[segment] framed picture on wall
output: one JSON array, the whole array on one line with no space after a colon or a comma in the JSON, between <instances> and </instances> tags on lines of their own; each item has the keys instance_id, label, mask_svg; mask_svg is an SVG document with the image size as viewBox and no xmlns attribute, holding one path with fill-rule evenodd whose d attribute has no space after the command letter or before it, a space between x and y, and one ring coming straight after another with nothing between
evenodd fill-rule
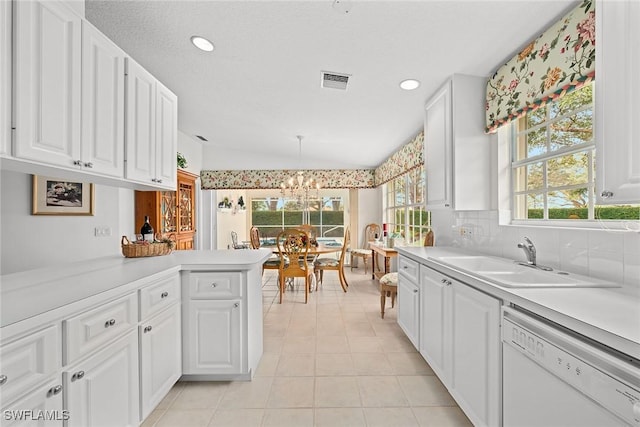
<instances>
[{"instance_id":1,"label":"framed picture on wall","mask_svg":"<svg viewBox=\"0 0 640 427\"><path fill-rule=\"evenodd\" d=\"M33 192L32 215L94 215L94 185L90 183L78 182L54 178L43 176L33 175Z\"/></svg>"}]
</instances>

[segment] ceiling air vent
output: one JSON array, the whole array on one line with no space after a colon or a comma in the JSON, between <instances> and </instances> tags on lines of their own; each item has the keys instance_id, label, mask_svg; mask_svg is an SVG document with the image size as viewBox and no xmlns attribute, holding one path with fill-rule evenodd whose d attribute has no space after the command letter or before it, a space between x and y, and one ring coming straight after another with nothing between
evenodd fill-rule
<instances>
[{"instance_id":1,"label":"ceiling air vent","mask_svg":"<svg viewBox=\"0 0 640 427\"><path fill-rule=\"evenodd\" d=\"M321 86L324 88L330 88L342 90L347 90L347 85L350 75L346 74L342 74L326 72L321 72L322 76Z\"/></svg>"},{"instance_id":2,"label":"ceiling air vent","mask_svg":"<svg viewBox=\"0 0 640 427\"><path fill-rule=\"evenodd\" d=\"M204 142L207 142L208 140L202 136L200 135L195 135L197 138Z\"/></svg>"}]
</instances>

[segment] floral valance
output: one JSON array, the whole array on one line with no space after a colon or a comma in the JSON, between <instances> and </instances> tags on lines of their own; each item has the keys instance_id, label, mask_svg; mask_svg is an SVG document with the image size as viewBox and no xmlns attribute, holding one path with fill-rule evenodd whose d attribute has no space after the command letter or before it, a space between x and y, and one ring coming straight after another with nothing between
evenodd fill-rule
<instances>
[{"instance_id":1,"label":"floral valance","mask_svg":"<svg viewBox=\"0 0 640 427\"><path fill-rule=\"evenodd\" d=\"M595 74L595 14L591 0L583 0L583 2L524 48L521 52L496 71L487 84L486 113L486 133L495 132L498 127L519 117L528 111L538 108L570 91L578 88L591 81Z\"/></svg>"},{"instance_id":2,"label":"floral valance","mask_svg":"<svg viewBox=\"0 0 640 427\"><path fill-rule=\"evenodd\" d=\"M279 189L282 182L288 182L290 178L296 175L299 170L207 170L201 172L201 186L203 190L226 189ZM374 171L365 169L345 170L303 170L304 175L313 179L321 184L322 188L338 188L342 189L359 188L375 188Z\"/></svg>"},{"instance_id":3,"label":"floral valance","mask_svg":"<svg viewBox=\"0 0 640 427\"><path fill-rule=\"evenodd\" d=\"M420 132L417 136L395 153L375 170L375 179L376 187L395 178L423 164L424 162L423 154L424 150L424 132Z\"/></svg>"}]
</instances>

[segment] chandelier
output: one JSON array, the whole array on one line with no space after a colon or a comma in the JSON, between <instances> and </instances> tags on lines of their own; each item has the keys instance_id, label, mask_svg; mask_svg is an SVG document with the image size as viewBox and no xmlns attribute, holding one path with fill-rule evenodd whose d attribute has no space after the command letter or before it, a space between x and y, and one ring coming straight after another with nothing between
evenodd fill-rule
<instances>
[{"instance_id":1,"label":"chandelier","mask_svg":"<svg viewBox=\"0 0 640 427\"><path fill-rule=\"evenodd\" d=\"M289 196L297 200L298 205L302 207L303 215L303 224L308 224L310 221L310 216L309 201L319 198L320 183L310 177L306 178L303 171L299 170L295 176L289 178L287 182L282 182L281 185L280 191L283 196ZM302 140L303 136L299 135L297 137L299 144L299 164L300 166L302 155Z\"/></svg>"}]
</instances>

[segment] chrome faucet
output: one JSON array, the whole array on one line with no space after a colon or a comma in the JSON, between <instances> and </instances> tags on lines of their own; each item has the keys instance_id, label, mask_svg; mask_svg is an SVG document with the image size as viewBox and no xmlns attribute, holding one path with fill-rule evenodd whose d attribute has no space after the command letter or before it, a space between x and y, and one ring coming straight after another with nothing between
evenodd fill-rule
<instances>
[{"instance_id":1,"label":"chrome faucet","mask_svg":"<svg viewBox=\"0 0 640 427\"><path fill-rule=\"evenodd\" d=\"M518 248L522 248L526 254L527 260L527 264L532 266L536 266L536 249L533 243L528 237L524 237L525 243L518 243Z\"/></svg>"}]
</instances>

